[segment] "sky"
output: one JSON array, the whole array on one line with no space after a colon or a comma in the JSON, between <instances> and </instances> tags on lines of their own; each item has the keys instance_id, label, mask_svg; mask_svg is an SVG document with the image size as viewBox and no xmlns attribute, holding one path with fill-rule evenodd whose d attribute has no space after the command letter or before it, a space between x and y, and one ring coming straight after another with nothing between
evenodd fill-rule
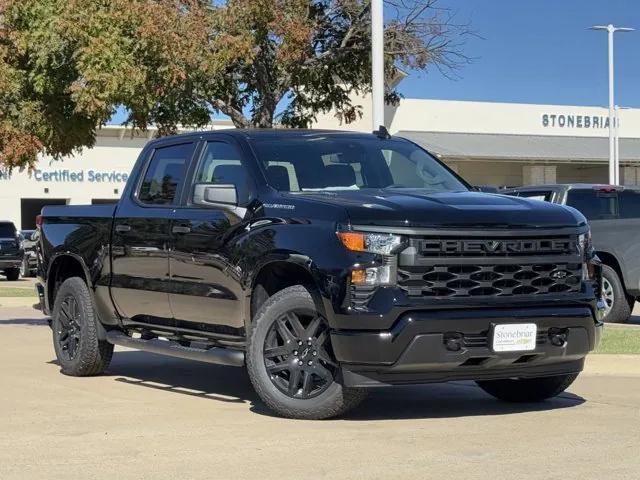
<instances>
[{"instance_id":1,"label":"sky","mask_svg":"<svg viewBox=\"0 0 640 480\"><path fill-rule=\"evenodd\" d=\"M616 103L622 106L640 107L640 0L440 0L440 6L453 9L460 21L470 21L473 29L481 38L467 37L464 54L474 58L473 63L465 66L456 73L461 77L452 81L433 69L425 73L412 72L399 86L400 91L406 98L431 98L438 99L601 106L608 105L607 32L588 30L593 25L612 23L617 26L634 27L639 31L615 34L615 81Z\"/></svg>"},{"instance_id":2,"label":"sky","mask_svg":"<svg viewBox=\"0 0 640 480\"><path fill-rule=\"evenodd\" d=\"M456 20L469 23L477 36L467 36L463 51L473 61L455 72L457 79L453 80L442 75L434 67L425 72L411 72L397 88L407 98L429 98L436 99L594 106L608 106L607 32L589 30L589 26L612 23L617 26L634 27L639 31L615 34L615 75L616 103L624 107L640 107L640 0L439 0L438 6L449 8L456 13ZM127 117L121 109L110 123L120 123Z\"/></svg>"}]
</instances>

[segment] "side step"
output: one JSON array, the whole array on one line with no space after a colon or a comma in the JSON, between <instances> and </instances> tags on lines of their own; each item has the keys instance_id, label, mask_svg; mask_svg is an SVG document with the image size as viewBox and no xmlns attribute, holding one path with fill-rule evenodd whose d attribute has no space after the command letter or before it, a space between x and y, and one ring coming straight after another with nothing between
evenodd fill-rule
<instances>
[{"instance_id":1,"label":"side step","mask_svg":"<svg viewBox=\"0 0 640 480\"><path fill-rule=\"evenodd\" d=\"M182 346L174 342L156 339L145 340L132 338L122 332L115 330L107 331L107 340L113 344L154 353L215 364L243 367L245 357L244 352L220 347L214 347L207 350Z\"/></svg>"}]
</instances>

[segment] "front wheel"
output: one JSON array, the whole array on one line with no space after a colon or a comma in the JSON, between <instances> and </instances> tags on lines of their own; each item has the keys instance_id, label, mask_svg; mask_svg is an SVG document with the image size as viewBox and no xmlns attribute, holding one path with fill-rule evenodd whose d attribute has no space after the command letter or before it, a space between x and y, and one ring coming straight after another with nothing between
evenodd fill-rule
<instances>
[{"instance_id":1,"label":"front wheel","mask_svg":"<svg viewBox=\"0 0 640 480\"><path fill-rule=\"evenodd\" d=\"M602 265L602 292L605 303L605 314L604 321L610 323L626 323L630 319L632 307L627 297L622 283L616 271L608 265Z\"/></svg>"},{"instance_id":2,"label":"front wheel","mask_svg":"<svg viewBox=\"0 0 640 480\"><path fill-rule=\"evenodd\" d=\"M288 418L309 419L322 419L337 416L356 406L365 398L365 392L361 389L346 388L336 381L339 367L332 353L327 322L317 309L310 292L304 286L293 286L280 291L266 301L257 314L252 327L247 350L247 369L254 388L262 400L278 414Z\"/></svg>"},{"instance_id":3,"label":"front wheel","mask_svg":"<svg viewBox=\"0 0 640 480\"><path fill-rule=\"evenodd\" d=\"M556 396L565 391L577 378L578 374L570 374L557 376L532 378L528 379L512 379L481 381L476 382L480 388L491 395L501 400L511 402L539 402Z\"/></svg>"},{"instance_id":4,"label":"front wheel","mask_svg":"<svg viewBox=\"0 0 640 480\"><path fill-rule=\"evenodd\" d=\"M22 262L20 268L20 276L24 278L30 277L31 275L31 271L29 267L28 259L25 257Z\"/></svg>"},{"instance_id":5,"label":"front wheel","mask_svg":"<svg viewBox=\"0 0 640 480\"><path fill-rule=\"evenodd\" d=\"M19 268L13 268L5 271L5 275L8 281L17 281L19 278L20 272Z\"/></svg>"}]
</instances>

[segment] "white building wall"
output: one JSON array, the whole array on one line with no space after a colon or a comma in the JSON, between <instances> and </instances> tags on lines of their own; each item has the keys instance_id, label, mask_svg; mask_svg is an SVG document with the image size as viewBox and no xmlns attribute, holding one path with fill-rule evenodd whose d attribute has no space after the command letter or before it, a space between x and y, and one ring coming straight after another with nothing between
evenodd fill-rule
<instances>
[{"instance_id":1,"label":"white building wall","mask_svg":"<svg viewBox=\"0 0 640 480\"><path fill-rule=\"evenodd\" d=\"M92 148L85 148L79 153L58 161L43 155L32 172L14 170L10 175L0 173L0 220L11 220L21 229L21 199L65 199L68 204L90 204L93 199L119 199L133 166L142 148L154 135L154 131L133 134L131 130L113 126L101 129L97 131L96 145ZM211 127L215 129L231 127L230 121L218 121Z\"/></svg>"}]
</instances>

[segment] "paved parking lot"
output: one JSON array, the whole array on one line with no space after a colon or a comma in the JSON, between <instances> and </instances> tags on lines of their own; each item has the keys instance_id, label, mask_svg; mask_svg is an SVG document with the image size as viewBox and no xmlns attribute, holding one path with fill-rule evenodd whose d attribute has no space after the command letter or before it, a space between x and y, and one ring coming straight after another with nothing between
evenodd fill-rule
<instances>
[{"instance_id":1,"label":"paved parking lot","mask_svg":"<svg viewBox=\"0 0 640 480\"><path fill-rule=\"evenodd\" d=\"M253 478L268 479L297 478L368 478L563 479L640 479L640 457L637 452L640 430L640 357L630 356L591 356L587 370L563 397L538 405L509 405L496 401L468 382L378 390L357 410L344 419L316 422L293 421L272 417L256 397L243 370L174 359L119 348L107 375L91 378L72 378L59 374L45 319L29 307L5 304L0 297L0 376L3 388L0 397L0 477L4 479L110 478L125 479Z\"/></svg>"}]
</instances>

